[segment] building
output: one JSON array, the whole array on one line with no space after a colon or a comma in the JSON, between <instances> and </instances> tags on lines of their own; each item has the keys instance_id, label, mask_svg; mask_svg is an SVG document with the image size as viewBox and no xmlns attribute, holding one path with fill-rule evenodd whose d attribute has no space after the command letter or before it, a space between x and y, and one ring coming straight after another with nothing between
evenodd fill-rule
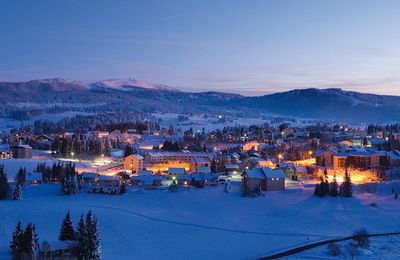
<instances>
[{"instance_id":1,"label":"building","mask_svg":"<svg viewBox=\"0 0 400 260\"><path fill-rule=\"evenodd\" d=\"M261 168L255 168L244 171L242 175L242 183L243 187L249 191L277 191L285 189L285 175L283 170L279 169L273 169L266 167Z\"/></svg>"},{"instance_id":2,"label":"building","mask_svg":"<svg viewBox=\"0 0 400 260\"><path fill-rule=\"evenodd\" d=\"M32 158L32 147L28 145L24 145L20 144L19 145L15 145L10 147L10 148L13 158L25 158L27 159Z\"/></svg>"},{"instance_id":3,"label":"building","mask_svg":"<svg viewBox=\"0 0 400 260\"><path fill-rule=\"evenodd\" d=\"M143 168L143 159L144 159L141 155L135 154L131 155L129 155L125 157L123 161L124 169L125 170L131 171L133 173L138 173L140 169L141 171Z\"/></svg>"}]
</instances>

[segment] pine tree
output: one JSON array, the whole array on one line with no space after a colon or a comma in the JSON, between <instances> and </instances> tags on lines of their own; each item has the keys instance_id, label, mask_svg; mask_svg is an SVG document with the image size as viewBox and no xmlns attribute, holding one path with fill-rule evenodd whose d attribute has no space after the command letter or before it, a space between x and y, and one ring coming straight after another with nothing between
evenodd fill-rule
<instances>
[{"instance_id":1,"label":"pine tree","mask_svg":"<svg viewBox=\"0 0 400 260\"><path fill-rule=\"evenodd\" d=\"M329 192L330 196L337 197L338 195L338 186L336 176L336 174L335 174L332 182L330 183L329 188Z\"/></svg>"},{"instance_id":2,"label":"pine tree","mask_svg":"<svg viewBox=\"0 0 400 260\"><path fill-rule=\"evenodd\" d=\"M86 216L86 225L88 246L87 249L87 255L88 259L94 259L92 260L101 259L101 253L100 236L99 232L96 218L93 216L91 211L90 210Z\"/></svg>"},{"instance_id":3,"label":"pine tree","mask_svg":"<svg viewBox=\"0 0 400 260\"><path fill-rule=\"evenodd\" d=\"M22 252L29 257L33 257L37 254L39 247L39 243L34 225L30 223L28 223L23 236L23 241Z\"/></svg>"},{"instance_id":4,"label":"pine tree","mask_svg":"<svg viewBox=\"0 0 400 260\"><path fill-rule=\"evenodd\" d=\"M348 168L346 168L345 171L344 181L341 186L341 195L345 197L352 197L352 184L350 174L348 172Z\"/></svg>"},{"instance_id":5,"label":"pine tree","mask_svg":"<svg viewBox=\"0 0 400 260\"><path fill-rule=\"evenodd\" d=\"M13 199L16 200L21 200L22 198L22 191L21 184L19 183L17 183L15 189L14 188Z\"/></svg>"},{"instance_id":6,"label":"pine tree","mask_svg":"<svg viewBox=\"0 0 400 260\"><path fill-rule=\"evenodd\" d=\"M17 180L16 180L18 184L23 185L25 182L26 169L21 167L20 168L17 174Z\"/></svg>"},{"instance_id":7,"label":"pine tree","mask_svg":"<svg viewBox=\"0 0 400 260\"><path fill-rule=\"evenodd\" d=\"M11 242L10 247L16 259L17 257L17 260L19 256L22 251L23 245L24 233L22 227L22 225L20 221L18 221L14 232L12 237L12 241Z\"/></svg>"},{"instance_id":8,"label":"pine tree","mask_svg":"<svg viewBox=\"0 0 400 260\"><path fill-rule=\"evenodd\" d=\"M9 188L8 179L4 169L4 165L0 165L0 200L4 200L8 198Z\"/></svg>"},{"instance_id":9,"label":"pine tree","mask_svg":"<svg viewBox=\"0 0 400 260\"><path fill-rule=\"evenodd\" d=\"M72 241L76 240L76 235L75 231L73 227L73 224L70 213L69 211L66 215L64 220L62 224L59 236L59 240L62 241Z\"/></svg>"},{"instance_id":10,"label":"pine tree","mask_svg":"<svg viewBox=\"0 0 400 260\"><path fill-rule=\"evenodd\" d=\"M76 235L76 239L78 242L75 248L76 254L77 255L79 259L85 258L87 250L87 230L85 220L83 216L83 214L80 218L77 229Z\"/></svg>"}]
</instances>

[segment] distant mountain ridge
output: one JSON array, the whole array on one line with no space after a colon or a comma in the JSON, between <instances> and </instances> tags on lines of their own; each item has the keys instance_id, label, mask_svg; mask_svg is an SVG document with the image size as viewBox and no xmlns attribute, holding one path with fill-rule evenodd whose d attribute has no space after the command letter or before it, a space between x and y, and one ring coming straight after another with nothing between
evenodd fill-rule
<instances>
[{"instance_id":1,"label":"distant mountain ridge","mask_svg":"<svg viewBox=\"0 0 400 260\"><path fill-rule=\"evenodd\" d=\"M400 96L390 96L361 93L334 88L324 89L300 89L254 97L248 97L237 94L218 92L186 92L161 84L155 84L133 79L112 79L87 83L81 81L67 80L60 78L33 80L25 82L0 82L0 93L1 103L11 105L22 103L37 103L49 104L54 103L95 104L99 103L98 107L93 108L93 112L100 111L138 110L150 112L201 113L205 112L239 114L246 116L272 115L289 117L338 121L343 122L391 122L400 121Z\"/></svg>"}]
</instances>

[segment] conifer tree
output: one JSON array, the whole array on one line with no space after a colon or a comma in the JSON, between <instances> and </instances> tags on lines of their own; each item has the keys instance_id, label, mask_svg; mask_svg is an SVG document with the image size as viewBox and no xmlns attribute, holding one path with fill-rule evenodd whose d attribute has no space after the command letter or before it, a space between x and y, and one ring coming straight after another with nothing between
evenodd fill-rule
<instances>
[{"instance_id":1,"label":"conifer tree","mask_svg":"<svg viewBox=\"0 0 400 260\"><path fill-rule=\"evenodd\" d=\"M101 259L101 253L100 236L99 232L96 218L93 216L91 211L89 211L86 217L86 221L87 239L88 243L87 244L87 258L89 259L98 260L96 259Z\"/></svg>"},{"instance_id":2,"label":"conifer tree","mask_svg":"<svg viewBox=\"0 0 400 260\"><path fill-rule=\"evenodd\" d=\"M17 180L16 180L18 184L23 185L25 182L26 169L21 167L20 168L17 174Z\"/></svg>"},{"instance_id":3,"label":"conifer tree","mask_svg":"<svg viewBox=\"0 0 400 260\"><path fill-rule=\"evenodd\" d=\"M75 250L76 250L76 254L79 259L85 258L87 250L87 232L85 220L82 214L78 223L76 235L77 243Z\"/></svg>"},{"instance_id":4,"label":"conifer tree","mask_svg":"<svg viewBox=\"0 0 400 260\"><path fill-rule=\"evenodd\" d=\"M62 241L72 241L76 240L76 234L74 229L73 224L70 213L69 211L66 215L62 224L59 236L59 240Z\"/></svg>"},{"instance_id":5,"label":"conifer tree","mask_svg":"<svg viewBox=\"0 0 400 260\"><path fill-rule=\"evenodd\" d=\"M22 191L21 184L19 183L17 183L15 189L14 188L13 199L16 200L21 200L22 198Z\"/></svg>"},{"instance_id":6,"label":"conifer tree","mask_svg":"<svg viewBox=\"0 0 400 260\"><path fill-rule=\"evenodd\" d=\"M352 197L352 184L350 175L348 171L348 169L346 166L344 180L341 186L341 195L345 197Z\"/></svg>"},{"instance_id":7,"label":"conifer tree","mask_svg":"<svg viewBox=\"0 0 400 260\"><path fill-rule=\"evenodd\" d=\"M34 225L30 223L28 223L23 236L23 242L22 251L28 258L32 258L33 257L38 253L39 245L39 241L37 237L36 230Z\"/></svg>"},{"instance_id":8,"label":"conifer tree","mask_svg":"<svg viewBox=\"0 0 400 260\"><path fill-rule=\"evenodd\" d=\"M13 233L12 240L10 246L11 249L15 258L18 259L22 251L23 247L24 231L23 233L22 225L20 221L18 221L14 232Z\"/></svg>"},{"instance_id":9,"label":"conifer tree","mask_svg":"<svg viewBox=\"0 0 400 260\"><path fill-rule=\"evenodd\" d=\"M8 179L4 169L4 165L0 165L0 200L4 200L8 198L9 188Z\"/></svg>"},{"instance_id":10,"label":"conifer tree","mask_svg":"<svg viewBox=\"0 0 400 260\"><path fill-rule=\"evenodd\" d=\"M330 196L337 197L338 195L338 186L336 176L336 174L335 174L332 182L330 183L329 188L329 192Z\"/></svg>"}]
</instances>

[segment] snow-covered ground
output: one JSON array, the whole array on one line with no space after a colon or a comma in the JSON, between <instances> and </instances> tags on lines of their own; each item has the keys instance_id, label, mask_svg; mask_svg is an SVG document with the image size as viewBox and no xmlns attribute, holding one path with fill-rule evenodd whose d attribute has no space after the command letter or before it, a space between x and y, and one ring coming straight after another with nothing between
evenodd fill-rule
<instances>
[{"instance_id":1,"label":"snow-covered ground","mask_svg":"<svg viewBox=\"0 0 400 260\"><path fill-rule=\"evenodd\" d=\"M9 254L8 244L17 220L21 220L25 224L30 221L35 223L41 240L56 241L59 228L66 211L71 211L75 224L80 216L91 209L98 218L102 241L103 259L253 259L258 256L264 256L300 245L327 238L350 235L353 231L361 227L366 227L370 233L400 231L400 200L395 200L390 192L375 194L357 194L353 199L337 198L316 198L312 196L313 185L291 185L286 191L266 193L264 197L252 198L242 198L238 192L224 193L222 187L207 187L203 189L192 188L189 192L172 193L164 191L146 191L142 193L131 190L123 196L97 195L83 193L72 196L64 196L60 194L59 185L50 184L25 187L23 193L24 197L22 201L0 201L0 259L7 259ZM316 253L324 259L326 248L316 249ZM385 259L386 250L382 250L380 259ZM304 252L303 258L310 259L310 253ZM377 202L377 207L370 207L370 202Z\"/></svg>"},{"instance_id":2,"label":"snow-covered ground","mask_svg":"<svg viewBox=\"0 0 400 260\"><path fill-rule=\"evenodd\" d=\"M20 128L28 125L32 125L36 120L47 120L55 122L60 121L65 118L68 117L73 117L79 115L90 115L91 113L72 111L69 111L61 113L56 113L48 114L50 113L45 113L41 115L32 117L30 120L22 121L12 119L8 118L0 118L0 133L4 133L8 134L11 129L16 128Z\"/></svg>"},{"instance_id":3,"label":"snow-covered ground","mask_svg":"<svg viewBox=\"0 0 400 260\"><path fill-rule=\"evenodd\" d=\"M185 131L191 128L195 131L202 131L203 127L207 131L213 131L217 129L221 129L221 131L224 127L233 126L241 126L260 125L265 123L268 121L258 118L238 118L231 121L222 122L218 122L218 118L205 118L200 115L194 115L189 117L189 120L185 121L179 121L178 118L179 114L171 113L165 113L163 114L159 113L155 113L152 115L156 118L161 118L162 120L160 124L162 128L163 127L167 128L172 125L177 127L184 131Z\"/></svg>"},{"instance_id":4,"label":"snow-covered ground","mask_svg":"<svg viewBox=\"0 0 400 260\"><path fill-rule=\"evenodd\" d=\"M370 239L370 245L367 249L359 248L356 252L355 259L364 259L369 260L382 259L391 260L396 259L400 259L400 236L387 236L385 237L378 237ZM346 241L337 244L341 251L341 255L334 257L329 254L326 246L323 246L306 251L300 253L286 258L284 259L351 259L351 256L348 250L348 245L350 241Z\"/></svg>"}]
</instances>

